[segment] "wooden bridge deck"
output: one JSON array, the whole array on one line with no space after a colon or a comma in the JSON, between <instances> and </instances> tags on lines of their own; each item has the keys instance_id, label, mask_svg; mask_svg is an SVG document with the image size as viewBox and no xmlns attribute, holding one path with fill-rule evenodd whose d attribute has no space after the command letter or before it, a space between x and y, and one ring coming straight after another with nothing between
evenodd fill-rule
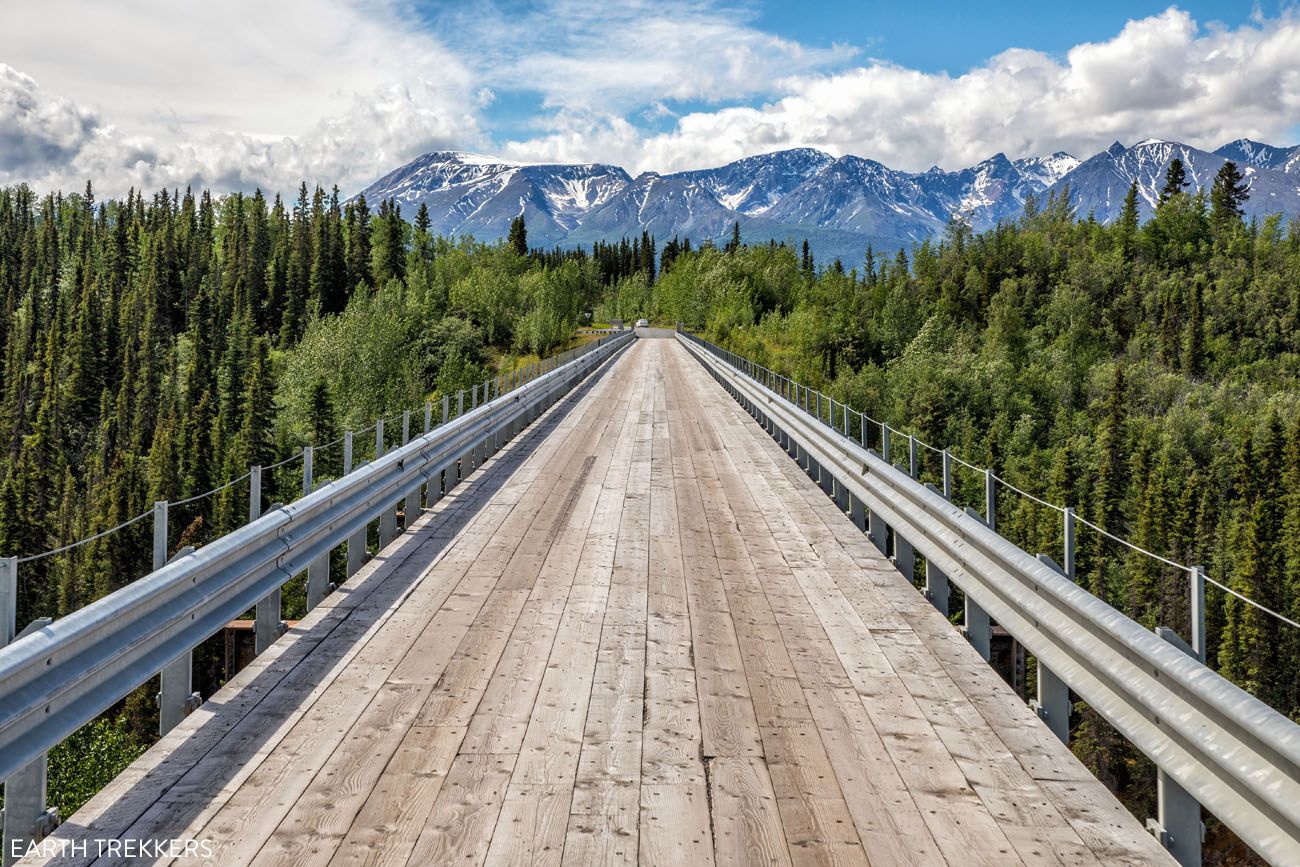
<instances>
[{"instance_id":1,"label":"wooden bridge deck","mask_svg":"<svg viewBox=\"0 0 1300 867\"><path fill-rule=\"evenodd\" d=\"M205 847L185 863L581 864L937 864L970 865L1160 863L1168 857L977 655L674 340L642 340L521 436L134 765L62 827L53 841L193 840ZM95 860L88 856L66 846L59 864Z\"/></svg>"}]
</instances>

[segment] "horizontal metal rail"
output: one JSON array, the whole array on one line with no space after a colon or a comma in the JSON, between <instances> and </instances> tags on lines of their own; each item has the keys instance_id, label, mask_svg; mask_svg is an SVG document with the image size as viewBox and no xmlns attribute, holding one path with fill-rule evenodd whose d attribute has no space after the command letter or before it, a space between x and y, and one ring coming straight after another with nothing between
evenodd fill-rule
<instances>
[{"instance_id":1,"label":"horizontal metal rail","mask_svg":"<svg viewBox=\"0 0 1300 867\"><path fill-rule=\"evenodd\" d=\"M1300 727L1167 641L1157 636L1005 538L937 492L741 371L744 360L687 334L678 334L679 339L754 416L806 454L854 503L855 514L868 510L968 595L989 619L1003 627L1059 679L1098 712L1171 778L1261 855L1277 864L1300 864Z\"/></svg>"},{"instance_id":2,"label":"horizontal metal rail","mask_svg":"<svg viewBox=\"0 0 1300 867\"><path fill-rule=\"evenodd\" d=\"M220 629L373 522L405 496L437 481L441 473L490 438L501 440L529 422L593 370L634 340L630 333L605 342L529 382L448 422L288 505L283 506L189 554L177 558L139 580L0 649L0 779L8 778Z\"/></svg>"}]
</instances>

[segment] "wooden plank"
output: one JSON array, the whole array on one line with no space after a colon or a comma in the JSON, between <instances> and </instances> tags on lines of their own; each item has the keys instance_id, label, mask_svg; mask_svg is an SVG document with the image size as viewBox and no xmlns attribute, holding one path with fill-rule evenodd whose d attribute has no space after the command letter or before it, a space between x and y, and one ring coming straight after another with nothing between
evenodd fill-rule
<instances>
[{"instance_id":1,"label":"wooden plank","mask_svg":"<svg viewBox=\"0 0 1300 867\"><path fill-rule=\"evenodd\" d=\"M331 860L332 865L405 865L444 784L464 735L464 729L449 727L427 727L415 726L407 730L402 742Z\"/></svg>"},{"instance_id":2,"label":"wooden plank","mask_svg":"<svg viewBox=\"0 0 1300 867\"><path fill-rule=\"evenodd\" d=\"M643 784L640 791L641 804L639 818L639 855L641 863L647 865L710 865L715 863L707 791L702 779L697 783L675 784Z\"/></svg>"},{"instance_id":3,"label":"wooden plank","mask_svg":"<svg viewBox=\"0 0 1300 867\"><path fill-rule=\"evenodd\" d=\"M731 865L770 865L782 867L791 863L784 829L766 762L756 756L710 758L709 790L716 859L717 863Z\"/></svg>"},{"instance_id":4,"label":"wooden plank","mask_svg":"<svg viewBox=\"0 0 1300 867\"><path fill-rule=\"evenodd\" d=\"M408 860L409 864L451 864L480 863L485 859L516 758L512 755L460 755L454 761Z\"/></svg>"},{"instance_id":5,"label":"wooden plank","mask_svg":"<svg viewBox=\"0 0 1300 867\"><path fill-rule=\"evenodd\" d=\"M511 784L507 791L501 813L494 830L486 860L486 865L518 865L522 867L560 865L564 852L564 841L570 818L572 787L568 785L521 785Z\"/></svg>"}]
</instances>

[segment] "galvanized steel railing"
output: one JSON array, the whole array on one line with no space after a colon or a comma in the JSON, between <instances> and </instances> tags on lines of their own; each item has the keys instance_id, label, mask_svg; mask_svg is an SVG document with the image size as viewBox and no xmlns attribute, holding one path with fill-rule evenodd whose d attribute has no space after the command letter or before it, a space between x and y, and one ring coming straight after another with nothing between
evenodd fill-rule
<instances>
[{"instance_id":1,"label":"galvanized steel railing","mask_svg":"<svg viewBox=\"0 0 1300 867\"><path fill-rule=\"evenodd\" d=\"M966 628L973 645L988 659L990 623L1000 625L1038 659L1039 713L1056 735L1067 742L1071 690L1089 704L1158 766L1160 816L1148 825L1181 864L1200 864L1202 804L1259 854L1276 864L1300 864L1300 727L1204 665L1176 635L1152 633L1073 582L1050 558L1033 556L1002 537L982 518L953 504L944 493L917 480L914 447L908 473L762 383L778 381L773 372L693 336L679 332L679 340L851 516L883 552L892 529L895 564L911 579L915 553L925 556L927 595L947 614L949 580L966 594Z\"/></svg>"},{"instance_id":2,"label":"galvanized steel railing","mask_svg":"<svg viewBox=\"0 0 1300 867\"><path fill-rule=\"evenodd\" d=\"M381 544L396 536L395 506L406 497L409 524L425 487L430 505L443 493L441 478L446 470L448 488L635 337L629 333L605 338L538 367L538 376L416 438L363 466L313 490L310 448L305 454L304 497L259 516L258 473L253 472L253 521L197 550L187 550L166 561L166 503L160 504L161 545L155 544L154 572L57 621L39 621L0 649L0 780L6 780L5 863L9 863L12 842L38 840L58 821L45 808L45 752L153 676L163 673L161 707L164 733L196 704L189 687L192 648L252 608L258 609L258 653L279 633L279 590L289 579L307 572L309 601L327 593L328 555L333 548L349 543L348 576L359 568L368 525L379 520ZM10 595L0 585L0 602Z\"/></svg>"}]
</instances>

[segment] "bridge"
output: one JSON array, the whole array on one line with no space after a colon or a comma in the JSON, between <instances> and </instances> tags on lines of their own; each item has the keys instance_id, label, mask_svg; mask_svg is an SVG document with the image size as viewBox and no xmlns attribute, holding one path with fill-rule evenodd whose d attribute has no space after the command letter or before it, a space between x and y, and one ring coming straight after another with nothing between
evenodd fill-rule
<instances>
[{"instance_id":1,"label":"bridge","mask_svg":"<svg viewBox=\"0 0 1300 867\"><path fill-rule=\"evenodd\" d=\"M1275 864L1300 864L1300 730L1200 664L1192 647L1176 647L1103 606L1056 569L995 536L992 515L968 515L899 468L850 427L847 410L717 349L670 332L668 340L618 336L512 387L419 438L196 552L187 553L113 597L31 632L0 653L0 775L25 782L53 743L161 669L165 736L44 840L6 814L6 837L29 845L23 863L396 864L1187 864L1199 859L1202 804ZM312 612L280 638L266 628L256 660L205 702L190 699L187 651L216 624L252 607L278 624L278 586L307 570L320 593ZM1144 828L1065 746L1071 697L1087 699L1161 767L1161 815ZM1013 632L1038 658L1039 701L1031 708L987 662L993 622ZM376 521L388 544L328 593L321 557ZM966 593L966 635L945 617L950 583ZM919 554L928 568L926 595L911 580ZM23 821L40 820L41 791ZM403 503L407 527L398 533L395 504Z\"/></svg>"}]
</instances>

